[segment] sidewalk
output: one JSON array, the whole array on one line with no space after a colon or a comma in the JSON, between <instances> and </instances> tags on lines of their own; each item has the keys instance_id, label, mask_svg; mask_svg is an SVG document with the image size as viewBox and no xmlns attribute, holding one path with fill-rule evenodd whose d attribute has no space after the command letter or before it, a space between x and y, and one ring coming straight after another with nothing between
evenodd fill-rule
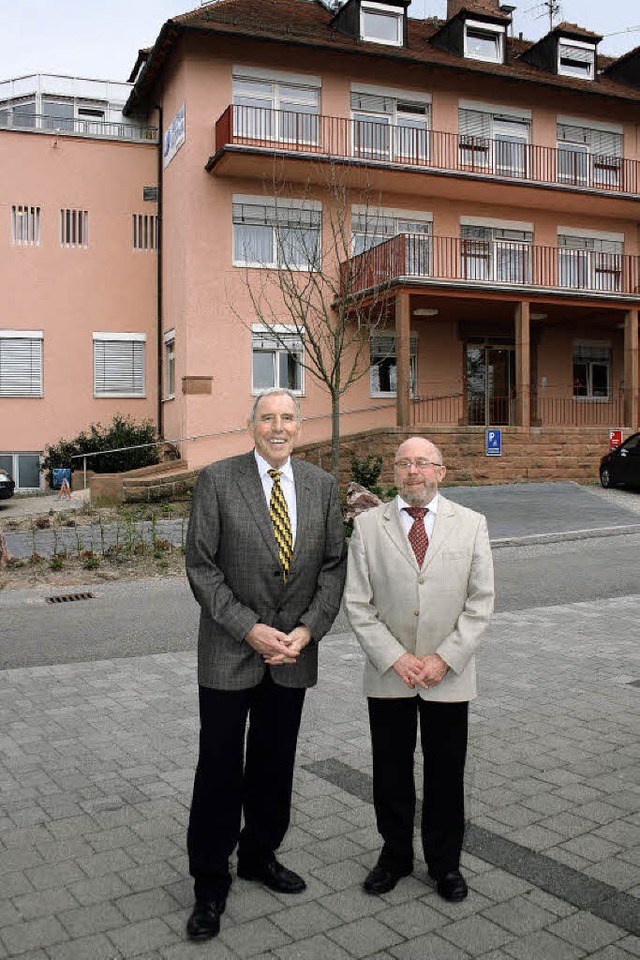
<instances>
[{"instance_id":1,"label":"sidewalk","mask_svg":"<svg viewBox=\"0 0 640 960\"><path fill-rule=\"evenodd\" d=\"M497 614L479 660L480 697L473 706L468 776L469 818L464 865L472 893L462 905L446 904L424 881L424 867L418 855L415 873L382 898L363 894L360 882L375 860L379 844L370 799L370 751L364 699L360 693L361 654L350 633L330 635L321 643L321 684L308 695L298 758L292 826L281 854L284 862L306 876L309 890L297 898L274 894L246 881L234 881L218 940L197 946L184 941L184 926L192 901L183 842L197 747L195 654L182 653L0 672L0 959L45 960L169 960L254 958L258 960L464 960L473 956L491 960L625 960L640 956L640 729L640 665L638 661L638 596Z\"/></svg>"}]
</instances>

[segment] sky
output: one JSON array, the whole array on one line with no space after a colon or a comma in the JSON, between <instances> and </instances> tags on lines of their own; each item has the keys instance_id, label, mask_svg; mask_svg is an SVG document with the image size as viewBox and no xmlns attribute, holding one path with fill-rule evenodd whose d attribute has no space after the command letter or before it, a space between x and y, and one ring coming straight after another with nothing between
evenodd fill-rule
<instances>
[{"instance_id":1,"label":"sky","mask_svg":"<svg viewBox=\"0 0 640 960\"><path fill-rule=\"evenodd\" d=\"M58 0L0 0L0 80L32 73L55 73L101 79L126 80L136 59L138 48L152 45L164 21L199 5L198 0ZM614 56L640 45L640 5L634 0L561 0L561 13L556 23L564 19L605 35L599 51ZM514 33L522 32L526 39L537 39L548 30L548 16L541 0L521 0L513 16ZM446 16L446 0L412 0L409 13L413 17ZM623 32L635 27L635 32Z\"/></svg>"}]
</instances>

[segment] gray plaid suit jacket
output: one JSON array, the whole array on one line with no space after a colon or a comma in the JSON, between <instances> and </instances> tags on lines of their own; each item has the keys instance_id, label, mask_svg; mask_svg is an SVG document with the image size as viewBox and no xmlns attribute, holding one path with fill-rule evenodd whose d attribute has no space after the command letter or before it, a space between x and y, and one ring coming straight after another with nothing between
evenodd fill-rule
<instances>
[{"instance_id":1,"label":"gray plaid suit jacket","mask_svg":"<svg viewBox=\"0 0 640 960\"><path fill-rule=\"evenodd\" d=\"M249 688L258 684L268 668L275 682L287 687L310 687L317 681L317 643L331 626L337 614L344 586L346 549L336 478L306 461L292 459L296 498L297 522L296 540L288 580L284 584L268 508L253 451L211 464L201 471L195 490L187 536L186 569L191 588L201 608L198 647L198 679L201 686L230 690ZM261 657L244 639L258 621L286 632L303 623L311 630L312 639L295 664L267 667Z\"/></svg>"}]
</instances>

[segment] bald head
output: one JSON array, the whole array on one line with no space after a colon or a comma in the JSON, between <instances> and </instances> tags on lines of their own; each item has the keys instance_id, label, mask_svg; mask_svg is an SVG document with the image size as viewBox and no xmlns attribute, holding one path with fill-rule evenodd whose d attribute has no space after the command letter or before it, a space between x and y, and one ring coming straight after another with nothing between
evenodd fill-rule
<instances>
[{"instance_id":1,"label":"bald head","mask_svg":"<svg viewBox=\"0 0 640 960\"><path fill-rule=\"evenodd\" d=\"M441 452L435 444L423 437L411 437L401 443L396 453L394 467L395 482L401 497L411 506L425 506L433 499L446 473Z\"/></svg>"}]
</instances>

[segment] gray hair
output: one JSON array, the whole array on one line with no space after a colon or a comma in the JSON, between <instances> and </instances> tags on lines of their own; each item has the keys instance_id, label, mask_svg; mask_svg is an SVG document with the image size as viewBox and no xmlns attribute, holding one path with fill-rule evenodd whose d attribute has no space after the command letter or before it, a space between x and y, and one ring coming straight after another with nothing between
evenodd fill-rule
<instances>
[{"instance_id":1,"label":"gray hair","mask_svg":"<svg viewBox=\"0 0 640 960\"><path fill-rule=\"evenodd\" d=\"M278 395L288 396L293 402L295 409L297 423L300 424L302 420L301 409L299 398L289 389L277 387L272 387L260 392L254 399L249 416L249 423L253 426L255 422L255 415L256 409L260 400L267 396Z\"/></svg>"}]
</instances>

